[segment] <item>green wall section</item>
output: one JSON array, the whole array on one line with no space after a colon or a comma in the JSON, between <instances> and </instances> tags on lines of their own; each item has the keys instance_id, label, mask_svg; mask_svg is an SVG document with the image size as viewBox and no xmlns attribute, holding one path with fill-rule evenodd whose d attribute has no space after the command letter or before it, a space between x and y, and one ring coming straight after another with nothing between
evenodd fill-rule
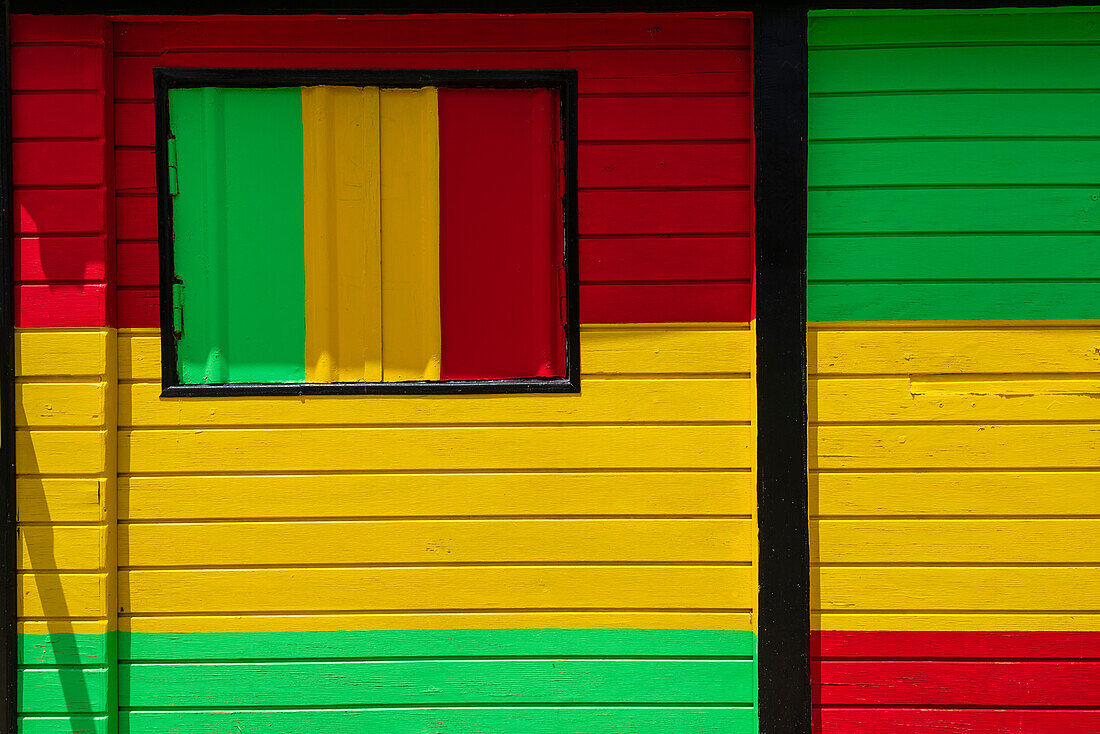
<instances>
[{"instance_id":1,"label":"green wall section","mask_svg":"<svg viewBox=\"0 0 1100 734\"><path fill-rule=\"evenodd\" d=\"M320 731L353 734L360 732L478 734L666 734L670 732L749 734L756 731L756 635L747 631L645 630L430 630L244 633L118 633L119 733L152 734L159 732L309 734ZM115 636L69 635L20 635L21 731L25 734L108 733L104 698Z\"/></svg>"},{"instance_id":2,"label":"green wall section","mask_svg":"<svg viewBox=\"0 0 1100 734\"><path fill-rule=\"evenodd\" d=\"M1100 11L1091 8L969 11L823 11L811 13L808 228L808 319L813 320L999 319L1075 319L1100 317L1100 82Z\"/></svg>"},{"instance_id":3,"label":"green wall section","mask_svg":"<svg viewBox=\"0 0 1100 734\"><path fill-rule=\"evenodd\" d=\"M177 170L178 192L173 198L174 257L181 288L177 288L175 305L183 309L182 337L178 342L178 374L183 384L234 382L300 382L304 380L304 248L301 92L297 87L274 89L174 89L169 91L169 107Z\"/></svg>"}]
</instances>

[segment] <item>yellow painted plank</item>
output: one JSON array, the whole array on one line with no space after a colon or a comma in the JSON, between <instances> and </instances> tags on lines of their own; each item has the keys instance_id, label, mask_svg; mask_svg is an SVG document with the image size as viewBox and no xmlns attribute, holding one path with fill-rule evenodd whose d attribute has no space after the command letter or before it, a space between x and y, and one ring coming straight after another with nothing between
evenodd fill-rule
<instances>
[{"instance_id":1,"label":"yellow painted plank","mask_svg":"<svg viewBox=\"0 0 1100 734\"><path fill-rule=\"evenodd\" d=\"M104 526L19 526L18 531L20 550L18 565L19 570L54 571L100 570L105 564L107 532Z\"/></svg>"},{"instance_id":2,"label":"yellow painted plank","mask_svg":"<svg viewBox=\"0 0 1100 734\"><path fill-rule=\"evenodd\" d=\"M811 469L934 468L1064 468L1100 467L1100 424L1017 425L984 424L980 425L905 425L849 426L827 425L811 427L809 433L809 463Z\"/></svg>"},{"instance_id":3,"label":"yellow painted plank","mask_svg":"<svg viewBox=\"0 0 1100 734\"><path fill-rule=\"evenodd\" d=\"M16 436L16 451L17 473L22 474L45 474L76 475L99 474L104 473L107 445L107 432L94 430L50 430L46 431L18 430Z\"/></svg>"},{"instance_id":4,"label":"yellow painted plank","mask_svg":"<svg viewBox=\"0 0 1100 734\"><path fill-rule=\"evenodd\" d=\"M226 476L119 477L119 512L122 519L153 520L263 518L455 516L666 515L751 515L756 505L755 477L751 472L597 472L425 474Z\"/></svg>"},{"instance_id":5,"label":"yellow painted plank","mask_svg":"<svg viewBox=\"0 0 1100 734\"><path fill-rule=\"evenodd\" d=\"M527 612L449 612L430 614L404 613L342 614L250 615L120 617L119 626L121 631L173 633L373 630L466 629L580 629L603 628L649 629L752 630L752 621L750 613L597 611L575 612Z\"/></svg>"},{"instance_id":6,"label":"yellow painted plank","mask_svg":"<svg viewBox=\"0 0 1100 734\"><path fill-rule=\"evenodd\" d=\"M926 563L997 563L1002 564L1017 563L1100 564L1100 519L1006 519L986 520L964 519L882 520L832 520L811 520L811 562L830 564L879 563L917 564ZM1093 510L1099 509L1094 501Z\"/></svg>"},{"instance_id":7,"label":"yellow painted plank","mask_svg":"<svg viewBox=\"0 0 1100 734\"><path fill-rule=\"evenodd\" d=\"M18 522L98 522L104 518L102 498L106 480L90 478L57 478L21 477L16 481L17 503L16 509Z\"/></svg>"},{"instance_id":8,"label":"yellow painted plank","mask_svg":"<svg viewBox=\"0 0 1100 734\"><path fill-rule=\"evenodd\" d=\"M99 376L106 373L107 366L106 349L107 329L91 328L75 328L55 329L21 328L15 330L15 376L20 377L41 377Z\"/></svg>"},{"instance_id":9,"label":"yellow painted plank","mask_svg":"<svg viewBox=\"0 0 1100 734\"><path fill-rule=\"evenodd\" d=\"M382 380L382 330L379 123L379 90L375 87L318 86L302 88L305 260L305 373L307 382L374 382Z\"/></svg>"},{"instance_id":10,"label":"yellow painted plank","mask_svg":"<svg viewBox=\"0 0 1100 734\"><path fill-rule=\"evenodd\" d=\"M899 378L832 378L811 380L808 387L809 418L813 422L966 421L1100 421L1100 377L1085 379L1000 379L980 380L925 376L919 379Z\"/></svg>"},{"instance_id":11,"label":"yellow painted plank","mask_svg":"<svg viewBox=\"0 0 1100 734\"><path fill-rule=\"evenodd\" d=\"M691 325L683 324L581 326L581 352L582 374L589 375L646 374L748 374L755 370L755 334L745 323ZM158 329L124 329L119 332L119 378L125 380L160 381L160 341Z\"/></svg>"},{"instance_id":12,"label":"yellow painted plank","mask_svg":"<svg viewBox=\"0 0 1100 734\"><path fill-rule=\"evenodd\" d=\"M101 382L46 383L20 382L15 387L17 425L21 427L99 427L104 425L106 406L106 384Z\"/></svg>"},{"instance_id":13,"label":"yellow painted plank","mask_svg":"<svg viewBox=\"0 0 1100 734\"><path fill-rule=\"evenodd\" d=\"M996 472L811 472L810 477L810 515L1085 515L1095 506L1100 477L1100 472L1058 471L1000 471Z\"/></svg>"},{"instance_id":14,"label":"yellow painted plank","mask_svg":"<svg viewBox=\"0 0 1100 734\"><path fill-rule=\"evenodd\" d=\"M404 610L509 610L534 609L577 611L585 609L708 610L749 610L755 599L751 568L736 566L496 566L373 568L184 570L143 570L119 572L120 610L130 614L172 613Z\"/></svg>"},{"instance_id":15,"label":"yellow painted plank","mask_svg":"<svg viewBox=\"0 0 1100 734\"><path fill-rule=\"evenodd\" d=\"M381 178L383 380L388 381L439 380L441 349L439 278L439 128L437 94L434 88L416 89L383 89L380 98Z\"/></svg>"},{"instance_id":16,"label":"yellow painted plank","mask_svg":"<svg viewBox=\"0 0 1100 734\"><path fill-rule=\"evenodd\" d=\"M302 471L327 471L503 469L632 468L749 468L753 461L753 429L749 426L627 426L566 426L448 428L361 428L158 430L123 431L119 433L119 471L123 473ZM68 465L57 453L49 453L49 463L56 471Z\"/></svg>"},{"instance_id":17,"label":"yellow painted plank","mask_svg":"<svg viewBox=\"0 0 1100 734\"><path fill-rule=\"evenodd\" d=\"M921 329L895 328L884 322L879 329L817 330L811 325L808 335L808 368L810 373L828 375L887 374L904 375L908 374L1077 373L1100 372L1100 327L1079 327L1035 326L1028 328Z\"/></svg>"},{"instance_id":18,"label":"yellow painted plank","mask_svg":"<svg viewBox=\"0 0 1100 734\"><path fill-rule=\"evenodd\" d=\"M1100 567L1007 566L1003 567L893 567L822 567L812 570L816 583L811 584L811 607L818 611L927 611L956 612L964 610L991 612L1013 612L1100 611Z\"/></svg>"},{"instance_id":19,"label":"yellow painted plank","mask_svg":"<svg viewBox=\"0 0 1100 734\"><path fill-rule=\"evenodd\" d=\"M688 328L660 325L632 326L628 328L609 326L584 326L581 332L581 356L582 372L586 374L631 374L750 373L755 370L755 333L746 325L736 324L716 325L703 328Z\"/></svg>"},{"instance_id":20,"label":"yellow painted plank","mask_svg":"<svg viewBox=\"0 0 1100 734\"><path fill-rule=\"evenodd\" d=\"M755 527L752 520L654 519L570 519L536 520L503 519L499 520L455 520L183 523L122 525L119 529L119 564L126 567L234 566L255 564L288 565L520 562L749 562L754 558Z\"/></svg>"},{"instance_id":21,"label":"yellow painted plank","mask_svg":"<svg viewBox=\"0 0 1100 734\"><path fill-rule=\"evenodd\" d=\"M106 596L106 573L25 573L17 576L18 606L17 614L22 617L41 617L56 618L79 617L101 617L107 613L104 603Z\"/></svg>"},{"instance_id":22,"label":"yellow painted plank","mask_svg":"<svg viewBox=\"0 0 1100 734\"><path fill-rule=\"evenodd\" d=\"M677 378L614 380L593 378L585 381L581 394L555 395L459 396L423 396L412 399L407 396L363 396L216 398L161 399L158 383L135 383L120 385L119 415L122 426L156 426L406 424L568 422L606 422L753 421L755 411L753 387L747 378L689 379Z\"/></svg>"},{"instance_id":23,"label":"yellow painted plank","mask_svg":"<svg viewBox=\"0 0 1100 734\"><path fill-rule=\"evenodd\" d=\"M109 631L106 619L94 620L50 619L48 620L20 620L17 625L18 633L23 634L34 635L63 634L68 633L75 634L100 635L105 634Z\"/></svg>"},{"instance_id":24,"label":"yellow painted plank","mask_svg":"<svg viewBox=\"0 0 1100 734\"><path fill-rule=\"evenodd\" d=\"M1059 614L1025 613L1003 614L981 613L847 613L825 612L811 614L811 625L812 629L851 631L941 631L945 630L966 631L1100 631L1100 613L1072 612Z\"/></svg>"}]
</instances>

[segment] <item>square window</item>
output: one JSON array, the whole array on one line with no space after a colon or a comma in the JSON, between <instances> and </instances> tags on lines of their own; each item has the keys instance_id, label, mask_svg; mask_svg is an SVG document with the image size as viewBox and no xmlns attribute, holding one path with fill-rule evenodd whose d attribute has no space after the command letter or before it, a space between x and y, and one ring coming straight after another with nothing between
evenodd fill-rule
<instances>
[{"instance_id":1,"label":"square window","mask_svg":"<svg viewBox=\"0 0 1100 734\"><path fill-rule=\"evenodd\" d=\"M164 395L470 392L573 392L579 389L576 253L576 90L574 72L156 69L156 95L162 334Z\"/></svg>"}]
</instances>

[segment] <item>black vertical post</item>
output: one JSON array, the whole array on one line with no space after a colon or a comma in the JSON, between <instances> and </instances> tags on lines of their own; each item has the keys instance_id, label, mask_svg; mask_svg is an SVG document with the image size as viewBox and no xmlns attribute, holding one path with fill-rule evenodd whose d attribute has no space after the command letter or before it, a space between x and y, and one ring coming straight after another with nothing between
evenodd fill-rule
<instances>
[{"instance_id":1,"label":"black vertical post","mask_svg":"<svg viewBox=\"0 0 1100 734\"><path fill-rule=\"evenodd\" d=\"M808 97L806 7L798 3L778 3L773 6L760 6L754 16L755 187L757 297L759 590L759 709L761 734L807 734L811 731L810 648L810 591L807 498L806 357L806 215Z\"/></svg>"},{"instance_id":2,"label":"black vertical post","mask_svg":"<svg viewBox=\"0 0 1100 734\"><path fill-rule=\"evenodd\" d=\"M16 662L16 508L15 485L14 325L13 273L14 255L14 210L12 170L11 85L10 63L9 8L8 0L2 0L0 20L0 372L0 508L0 697L0 731L13 734L17 731Z\"/></svg>"}]
</instances>

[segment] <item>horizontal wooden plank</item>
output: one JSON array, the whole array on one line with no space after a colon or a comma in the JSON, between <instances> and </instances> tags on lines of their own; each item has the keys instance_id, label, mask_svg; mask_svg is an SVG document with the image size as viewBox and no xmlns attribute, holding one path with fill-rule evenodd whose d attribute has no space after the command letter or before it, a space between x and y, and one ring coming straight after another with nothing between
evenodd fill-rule
<instances>
[{"instance_id":1,"label":"horizontal wooden plank","mask_svg":"<svg viewBox=\"0 0 1100 734\"><path fill-rule=\"evenodd\" d=\"M810 515L839 516L893 515L979 515L1038 516L1079 515L1095 512L1096 489L1100 473L1075 471L1005 471L986 472L812 472L809 477Z\"/></svg>"},{"instance_id":2,"label":"horizontal wooden plank","mask_svg":"<svg viewBox=\"0 0 1100 734\"><path fill-rule=\"evenodd\" d=\"M45 45L41 46L17 46L12 49L11 60L12 89L22 91L90 91L103 90L105 83L105 52L103 46L79 45Z\"/></svg>"},{"instance_id":3,"label":"horizontal wooden plank","mask_svg":"<svg viewBox=\"0 0 1100 734\"><path fill-rule=\"evenodd\" d=\"M119 657L123 662L163 661L283 660L366 659L375 660L419 658L504 657L664 657L751 658L755 655L756 639L752 631L668 629L411 629L397 630L230 632L215 634L174 633L122 633L119 637Z\"/></svg>"},{"instance_id":4,"label":"horizontal wooden plank","mask_svg":"<svg viewBox=\"0 0 1100 734\"><path fill-rule=\"evenodd\" d=\"M121 426L248 425L415 424L477 423L681 421L750 421L754 415L752 383L747 379L688 379L602 380L594 378L585 381L583 394L575 395L536 395L504 396L488 401L478 397L428 396L411 400L407 397L384 397L282 398L276 397L161 400L159 382L120 385L119 422Z\"/></svg>"},{"instance_id":5,"label":"horizontal wooden plank","mask_svg":"<svg viewBox=\"0 0 1100 734\"><path fill-rule=\"evenodd\" d=\"M940 631L944 630L967 631L1017 631L1100 632L1100 614L1094 611L1068 610L1047 613L1013 611L1000 613L970 610L961 610L953 612L904 611L900 612L835 610L811 613L811 625L814 630L895 632L902 631Z\"/></svg>"},{"instance_id":6,"label":"horizontal wooden plank","mask_svg":"<svg viewBox=\"0 0 1100 734\"><path fill-rule=\"evenodd\" d=\"M917 378L821 378L810 381L808 392L809 419L812 423L922 421L1100 421L1100 376L1086 379L995 379L977 380L966 378L924 376Z\"/></svg>"},{"instance_id":7,"label":"horizontal wooden plank","mask_svg":"<svg viewBox=\"0 0 1100 734\"><path fill-rule=\"evenodd\" d=\"M46 17L34 14L16 13L11 20L12 42L16 44L78 43L89 44L102 44L104 40L104 33L107 22L104 18L93 15Z\"/></svg>"},{"instance_id":8,"label":"horizontal wooden plank","mask_svg":"<svg viewBox=\"0 0 1100 734\"><path fill-rule=\"evenodd\" d=\"M397 470L519 469L620 468L746 468L752 466L754 429L746 425L692 426L551 426L448 428L367 428L151 430L120 431L118 435L118 466L121 473L336 471ZM69 474L102 471L102 462L91 456L82 463L71 462L72 444L60 432L36 433L37 471ZM34 469L35 456L25 433L21 433L18 452L26 472ZM75 431L71 440L87 440L89 453L99 446ZM1092 444L1091 434L1084 434L1080 449ZM1087 456L1078 455L1076 462L1087 461Z\"/></svg>"},{"instance_id":9,"label":"horizontal wooden plank","mask_svg":"<svg viewBox=\"0 0 1100 734\"><path fill-rule=\"evenodd\" d=\"M747 94L728 96L698 96L588 97L581 100L578 106L578 137L581 142L606 141L729 140L744 141L750 139L752 134L751 98Z\"/></svg>"},{"instance_id":10,"label":"horizontal wooden plank","mask_svg":"<svg viewBox=\"0 0 1100 734\"><path fill-rule=\"evenodd\" d=\"M104 140L82 140L78 141L20 141L12 144L13 183L17 186L96 186L106 184L105 144Z\"/></svg>"},{"instance_id":11,"label":"horizontal wooden plank","mask_svg":"<svg viewBox=\"0 0 1100 734\"><path fill-rule=\"evenodd\" d=\"M579 229L581 236L606 235L628 235L740 233L752 231L752 194L748 190L711 189L693 190L672 189L668 190L589 190L580 192L578 197Z\"/></svg>"},{"instance_id":12,"label":"horizontal wooden plank","mask_svg":"<svg viewBox=\"0 0 1100 734\"><path fill-rule=\"evenodd\" d=\"M105 425L107 384L100 382L45 383L21 382L15 386L16 410L16 425L23 427L97 427Z\"/></svg>"},{"instance_id":13,"label":"horizontal wooden plank","mask_svg":"<svg viewBox=\"0 0 1100 734\"><path fill-rule=\"evenodd\" d=\"M1100 711L1069 709L1035 709L941 708L833 707L818 708L815 717L821 734L845 734L854 731L910 732L924 734L957 734L961 732L982 732L986 734L1017 734L1021 732L1057 732L1061 734L1092 734L1100 728Z\"/></svg>"},{"instance_id":14,"label":"horizontal wooden plank","mask_svg":"<svg viewBox=\"0 0 1100 734\"><path fill-rule=\"evenodd\" d=\"M128 241L117 243L117 277L119 287L141 286L148 288L157 288L159 283L158 279L159 269L158 262L159 250L157 241Z\"/></svg>"},{"instance_id":15,"label":"horizontal wooden plank","mask_svg":"<svg viewBox=\"0 0 1100 734\"><path fill-rule=\"evenodd\" d=\"M999 660L1045 659L1100 659L1100 633L1076 631L1038 631L1016 632L986 631L956 631L868 632L829 631L813 633L814 655L822 658L839 659L877 658L884 659L908 659L961 658Z\"/></svg>"},{"instance_id":16,"label":"horizontal wooden plank","mask_svg":"<svg viewBox=\"0 0 1100 734\"><path fill-rule=\"evenodd\" d=\"M491 707L398 708L304 709L221 711L125 711L121 715L128 734L156 734L173 728L184 731L214 727L229 731L235 726L297 734L348 729L355 731L384 731L390 734L415 734L437 728L443 721L452 734L529 734L533 732L553 732L557 734L589 734L594 731L628 731L634 734L665 734L672 731L692 732L696 734L751 734L756 731L756 714L752 707L692 706L603 707L599 706L560 707L548 706L527 707L496 704ZM34 730L33 734L63 734L57 731Z\"/></svg>"},{"instance_id":17,"label":"horizontal wooden plank","mask_svg":"<svg viewBox=\"0 0 1100 734\"><path fill-rule=\"evenodd\" d=\"M30 236L17 238L15 253L16 280L38 282L82 280L87 281L106 280L106 235L95 236L49 237Z\"/></svg>"},{"instance_id":18,"label":"horizontal wooden plank","mask_svg":"<svg viewBox=\"0 0 1100 734\"><path fill-rule=\"evenodd\" d=\"M1095 31L1089 19L1094 10L1088 7L1031 8L1021 7L986 10L927 10L922 12L868 10L815 10L810 13L810 42L812 47L921 44L933 45L1011 43L1021 41L1029 43L1088 43L1095 40Z\"/></svg>"},{"instance_id":19,"label":"horizontal wooden plank","mask_svg":"<svg viewBox=\"0 0 1100 734\"><path fill-rule=\"evenodd\" d=\"M1023 92L1012 94L993 92L857 95L836 95L811 97L809 101L809 135L811 140L875 138L880 139L904 138L1003 137L1092 137L1095 132L1095 112L1100 106L1100 91L1072 91L1068 92Z\"/></svg>"},{"instance_id":20,"label":"horizontal wooden plank","mask_svg":"<svg viewBox=\"0 0 1100 734\"><path fill-rule=\"evenodd\" d=\"M105 129L104 93L100 91L93 92L17 93L12 95L12 131L14 139L41 138L67 138L71 137L94 138L104 136Z\"/></svg>"},{"instance_id":21,"label":"horizontal wooden plank","mask_svg":"<svg viewBox=\"0 0 1100 734\"><path fill-rule=\"evenodd\" d=\"M116 191L128 193L155 193L156 187L155 151L151 149L138 150L130 149L116 150L114 158Z\"/></svg>"},{"instance_id":22,"label":"horizontal wooden plank","mask_svg":"<svg viewBox=\"0 0 1100 734\"><path fill-rule=\"evenodd\" d=\"M16 470L20 475L36 474L83 475L104 473L106 465L107 431L90 430L19 430L16 434Z\"/></svg>"},{"instance_id":23,"label":"horizontal wooden plank","mask_svg":"<svg viewBox=\"0 0 1100 734\"><path fill-rule=\"evenodd\" d=\"M728 323L724 324L658 324L630 327L582 326L581 341L581 360L583 374L635 374L750 373L755 367L755 337L746 324ZM118 347L119 378L125 380L160 380L160 347L159 330L129 330L120 333Z\"/></svg>"},{"instance_id":24,"label":"horizontal wooden plank","mask_svg":"<svg viewBox=\"0 0 1100 734\"><path fill-rule=\"evenodd\" d=\"M604 145L580 145L578 151L578 183L580 187L691 187L714 186L749 186L752 182L751 147L748 142L688 143L650 143L646 142Z\"/></svg>"},{"instance_id":25,"label":"horizontal wooden plank","mask_svg":"<svg viewBox=\"0 0 1100 734\"><path fill-rule=\"evenodd\" d=\"M908 425L848 426L826 425L809 428L809 467L819 469L930 468L934 469L983 468L994 469L1017 468L1100 468L1100 424L1000 425L990 423L977 425Z\"/></svg>"},{"instance_id":26,"label":"horizontal wooden plank","mask_svg":"<svg viewBox=\"0 0 1100 734\"><path fill-rule=\"evenodd\" d=\"M808 360L810 373L827 375L860 374L992 374L1079 373L1100 372L1100 355L1094 347L1100 338L1100 329L1089 327L1030 326L1019 328L989 326L972 328L944 327L931 323L924 329L893 327L887 322L870 329L821 329L811 326L808 336Z\"/></svg>"},{"instance_id":27,"label":"horizontal wooden plank","mask_svg":"<svg viewBox=\"0 0 1100 734\"><path fill-rule=\"evenodd\" d=\"M248 707L341 706L423 705L438 704L489 704L505 701L515 704L700 703L752 704L754 694L752 661L704 660L626 660L613 658L596 660L556 659L349 661L211 664L126 664L119 666L120 707L207 707L221 709Z\"/></svg>"},{"instance_id":28,"label":"horizontal wooden plank","mask_svg":"<svg viewBox=\"0 0 1100 734\"><path fill-rule=\"evenodd\" d=\"M17 676L18 707L21 712L71 714L107 712L108 708L109 673L107 668L62 667L52 668L19 669Z\"/></svg>"},{"instance_id":29,"label":"horizontal wooden plank","mask_svg":"<svg viewBox=\"0 0 1100 734\"><path fill-rule=\"evenodd\" d=\"M65 283L61 284L16 284L15 289L15 321L18 327L61 327L102 326L107 325L107 286L103 283Z\"/></svg>"},{"instance_id":30,"label":"horizontal wooden plank","mask_svg":"<svg viewBox=\"0 0 1100 734\"><path fill-rule=\"evenodd\" d=\"M57 478L21 477L16 480L17 501L16 506L18 522L48 522L55 523L78 522L98 522L105 518L104 494L106 490L106 480L90 478Z\"/></svg>"},{"instance_id":31,"label":"horizontal wooden plank","mask_svg":"<svg viewBox=\"0 0 1100 734\"><path fill-rule=\"evenodd\" d=\"M17 624L17 631L19 635L25 635L29 638L48 639L50 635L72 635L89 639L93 637L101 637L113 634L113 624L112 631L108 631L108 622L106 618L94 619L73 619L55 618L53 619L18 619Z\"/></svg>"},{"instance_id":32,"label":"horizontal wooden plank","mask_svg":"<svg viewBox=\"0 0 1100 734\"><path fill-rule=\"evenodd\" d=\"M77 328L73 329L15 329L15 373L17 377L39 377L98 376L107 374L108 329L99 328Z\"/></svg>"},{"instance_id":33,"label":"horizontal wooden plank","mask_svg":"<svg viewBox=\"0 0 1100 734\"><path fill-rule=\"evenodd\" d=\"M128 615L186 613L394 610L647 609L721 610L750 609L755 601L753 569L740 566L584 566L564 567L534 566L497 566L379 568L190 570L140 570L119 572L120 612Z\"/></svg>"},{"instance_id":34,"label":"horizontal wooden plank","mask_svg":"<svg viewBox=\"0 0 1100 734\"><path fill-rule=\"evenodd\" d=\"M25 734L70 734L74 731L90 734L108 734L108 715L85 715L67 716L63 715L45 716L36 715L32 716L19 716L18 721L19 731Z\"/></svg>"},{"instance_id":35,"label":"horizontal wooden plank","mask_svg":"<svg viewBox=\"0 0 1100 734\"><path fill-rule=\"evenodd\" d=\"M103 526L22 526L18 527L19 545L18 569L42 572L58 570L65 571L98 570L104 567L107 549L107 529Z\"/></svg>"},{"instance_id":36,"label":"horizontal wooden plank","mask_svg":"<svg viewBox=\"0 0 1100 734\"><path fill-rule=\"evenodd\" d=\"M978 563L1023 564L1027 563L1100 564L1100 519L1008 519L985 520L963 519L931 520L905 520L831 519L827 520L811 520L811 563L831 564L879 563L888 564L961 564Z\"/></svg>"},{"instance_id":37,"label":"horizontal wooden plank","mask_svg":"<svg viewBox=\"0 0 1100 734\"><path fill-rule=\"evenodd\" d=\"M1008 45L895 46L886 48L827 49L815 48L810 55L810 64L813 69L811 94L860 92L1001 90L1007 92L1022 90L1092 90L1096 88L1095 75L1089 71L1100 66L1100 47L1092 43L1067 45L1059 44L1039 44L1032 41L1026 44Z\"/></svg>"},{"instance_id":38,"label":"horizontal wooden plank","mask_svg":"<svg viewBox=\"0 0 1100 734\"><path fill-rule=\"evenodd\" d=\"M129 567L197 567L263 565L394 564L421 563L453 564L515 562L535 563L586 562L753 562L755 525L751 520L650 519L594 520L508 520L480 520L264 522L132 524L119 527L119 565Z\"/></svg>"},{"instance_id":39,"label":"horizontal wooden plank","mask_svg":"<svg viewBox=\"0 0 1100 734\"><path fill-rule=\"evenodd\" d=\"M45 634L28 634L21 631L17 638L17 657L19 665L50 666L75 665L90 667L106 666L115 653L115 649L108 649L116 644L115 633L94 634L65 632L53 632Z\"/></svg>"},{"instance_id":40,"label":"horizontal wooden plank","mask_svg":"<svg viewBox=\"0 0 1100 734\"><path fill-rule=\"evenodd\" d=\"M811 590L811 606L816 611L958 611L1011 612L1100 611L1100 568L1093 566L1069 567L1033 566L977 567L894 567L822 567L816 570L820 583Z\"/></svg>"},{"instance_id":41,"label":"horizontal wooden plank","mask_svg":"<svg viewBox=\"0 0 1100 734\"><path fill-rule=\"evenodd\" d=\"M412 612L374 612L342 614L293 613L287 614L240 614L229 616L209 614L133 617L124 615L119 618L119 628L126 633L176 639L216 638L229 633L315 633L354 630L364 631L455 630L582 630L595 629L640 630L652 629L673 630L752 631L754 615L748 610L735 612L665 611L605 611L549 612L533 610L507 612L480 611L476 612L446 611L422 613Z\"/></svg>"},{"instance_id":42,"label":"horizontal wooden plank","mask_svg":"<svg viewBox=\"0 0 1100 734\"><path fill-rule=\"evenodd\" d=\"M750 280L754 267L751 237L745 236L704 236L700 237L639 237L587 238L581 241L579 269L582 283L731 280Z\"/></svg>"},{"instance_id":43,"label":"horizontal wooden plank","mask_svg":"<svg viewBox=\"0 0 1100 734\"><path fill-rule=\"evenodd\" d=\"M160 323L159 300L159 291L156 287L138 288L129 288L119 287L116 293L119 327L157 327Z\"/></svg>"},{"instance_id":44,"label":"horizontal wooden plank","mask_svg":"<svg viewBox=\"0 0 1100 734\"><path fill-rule=\"evenodd\" d=\"M656 323L672 321L703 322L718 320L729 321L749 321L752 317L753 290L750 280L728 283L638 283L580 284L581 306L580 311L582 323Z\"/></svg>"},{"instance_id":45,"label":"horizontal wooden plank","mask_svg":"<svg viewBox=\"0 0 1100 734\"><path fill-rule=\"evenodd\" d=\"M755 479L751 472L691 472L507 473L330 475L198 476L120 477L117 482L120 520L195 519L454 516L671 515L749 515L755 508Z\"/></svg>"},{"instance_id":46,"label":"horizontal wooden plank","mask_svg":"<svg viewBox=\"0 0 1100 734\"><path fill-rule=\"evenodd\" d=\"M77 234L101 233L106 231L106 192L104 187L96 188L16 189L14 193L15 211L15 233L20 235Z\"/></svg>"},{"instance_id":47,"label":"horizontal wooden plank","mask_svg":"<svg viewBox=\"0 0 1100 734\"><path fill-rule=\"evenodd\" d=\"M19 574L17 578L18 606L17 614L21 617L45 617L61 619L72 617L94 617L106 615L106 591L107 575L99 573L43 573Z\"/></svg>"},{"instance_id":48,"label":"horizontal wooden plank","mask_svg":"<svg viewBox=\"0 0 1100 734\"><path fill-rule=\"evenodd\" d=\"M819 662L819 702L824 705L855 705L940 707L949 706L1019 707L1100 706L1100 689L1095 684L1100 678L1100 662L1049 662L1041 661L981 662L959 661L846 661L826 660Z\"/></svg>"}]
</instances>

